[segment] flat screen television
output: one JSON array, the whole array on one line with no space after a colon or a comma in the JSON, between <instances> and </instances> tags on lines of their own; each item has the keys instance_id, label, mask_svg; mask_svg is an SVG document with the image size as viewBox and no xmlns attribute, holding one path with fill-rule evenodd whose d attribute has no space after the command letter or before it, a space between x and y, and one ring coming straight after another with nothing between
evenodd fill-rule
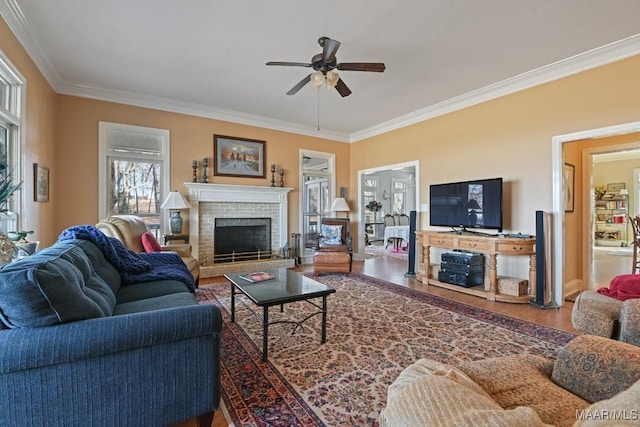
<instances>
[{"instance_id":1,"label":"flat screen television","mask_svg":"<svg viewBox=\"0 0 640 427\"><path fill-rule=\"evenodd\" d=\"M459 227L462 231L470 228L479 229L494 229L502 233L503 225L503 178L493 178L480 180L438 184L430 185L430 206L429 210L430 226L446 226L454 228Z\"/></svg>"}]
</instances>

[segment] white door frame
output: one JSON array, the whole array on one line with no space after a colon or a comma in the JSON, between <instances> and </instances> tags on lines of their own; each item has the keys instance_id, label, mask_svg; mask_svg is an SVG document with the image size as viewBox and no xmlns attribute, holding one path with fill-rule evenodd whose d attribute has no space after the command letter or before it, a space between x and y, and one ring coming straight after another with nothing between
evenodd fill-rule
<instances>
[{"instance_id":1,"label":"white door frame","mask_svg":"<svg viewBox=\"0 0 640 427\"><path fill-rule=\"evenodd\" d=\"M385 171L396 168L410 167L414 167L415 173L415 201L416 211L419 211L421 205L420 202L420 175L419 160L402 163L386 165L368 169L358 170L358 180L357 203L355 216L358 220L359 224L358 241L358 251L355 255L355 259L362 260L365 258L364 253L365 248L364 235L365 232L364 227L363 216L362 195L362 181L363 175L381 171Z\"/></svg>"},{"instance_id":2,"label":"white door frame","mask_svg":"<svg viewBox=\"0 0 640 427\"><path fill-rule=\"evenodd\" d=\"M552 210L553 222L553 254L551 254L553 261L551 265L554 287L553 299L556 305L561 306L564 300L563 293L564 232L564 223L565 219L562 189L562 174L564 161L563 154L563 144L575 141L587 139L607 137L632 133L640 132L640 122L633 122L624 124L587 130L568 134L552 136L552 192L553 206ZM584 189L582 201L584 207L585 193Z\"/></svg>"}]
</instances>

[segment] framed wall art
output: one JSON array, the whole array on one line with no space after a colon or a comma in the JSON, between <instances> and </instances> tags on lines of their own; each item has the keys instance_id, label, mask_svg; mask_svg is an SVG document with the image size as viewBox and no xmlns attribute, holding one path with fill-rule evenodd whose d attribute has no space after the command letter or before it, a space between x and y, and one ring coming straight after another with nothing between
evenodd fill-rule
<instances>
[{"instance_id":1,"label":"framed wall art","mask_svg":"<svg viewBox=\"0 0 640 427\"><path fill-rule=\"evenodd\" d=\"M575 188L575 166L568 163L564 163L563 170L562 184L563 186L563 193L565 204L565 212L574 212L574 206L575 202L574 198Z\"/></svg>"},{"instance_id":2,"label":"framed wall art","mask_svg":"<svg viewBox=\"0 0 640 427\"><path fill-rule=\"evenodd\" d=\"M34 202L49 202L49 168L38 163L34 163Z\"/></svg>"},{"instance_id":3,"label":"framed wall art","mask_svg":"<svg viewBox=\"0 0 640 427\"><path fill-rule=\"evenodd\" d=\"M265 141L256 140L219 135L214 135L214 175L219 176L229 176L253 178L266 178L266 160Z\"/></svg>"}]
</instances>

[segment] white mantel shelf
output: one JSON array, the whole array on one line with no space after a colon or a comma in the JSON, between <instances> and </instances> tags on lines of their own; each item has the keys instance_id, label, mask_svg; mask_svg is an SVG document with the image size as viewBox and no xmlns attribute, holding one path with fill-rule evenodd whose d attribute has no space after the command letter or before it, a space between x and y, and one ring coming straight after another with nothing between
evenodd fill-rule
<instances>
[{"instance_id":1,"label":"white mantel shelf","mask_svg":"<svg viewBox=\"0 0 640 427\"><path fill-rule=\"evenodd\" d=\"M190 201L209 202L243 202L266 203L274 203L287 202L287 193L294 189L293 188L260 186L236 185L205 183L192 183L188 182L184 184L189 191Z\"/></svg>"},{"instance_id":2,"label":"white mantel shelf","mask_svg":"<svg viewBox=\"0 0 640 427\"><path fill-rule=\"evenodd\" d=\"M190 239L192 246L192 253L199 260L200 229L199 220L199 203L265 203L278 205L279 239L280 248L286 243L288 238L288 194L294 188L260 186L238 185L207 183L200 183L184 182L185 186L188 190L191 207L189 211L189 221Z\"/></svg>"}]
</instances>

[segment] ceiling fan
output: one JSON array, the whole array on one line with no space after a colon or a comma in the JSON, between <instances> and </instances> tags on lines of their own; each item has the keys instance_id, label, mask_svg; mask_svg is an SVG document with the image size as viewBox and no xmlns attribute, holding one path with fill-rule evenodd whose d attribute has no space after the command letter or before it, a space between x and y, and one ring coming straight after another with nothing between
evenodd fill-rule
<instances>
[{"instance_id":1,"label":"ceiling fan","mask_svg":"<svg viewBox=\"0 0 640 427\"><path fill-rule=\"evenodd\" d=\"M346 97L352 93L334 69L345 71L354 71L383 72L385 69L385 63L365 63L361 62L345 63L337 63L336 53L341 43L328 37L319 37L318 42L323 49L322 53L313 56L310 63L272 61L266 63L266 65L310 67L316 71L308 75L286 93L289 95L294 95L304 86L311 81L313 86L318 87L326 80L326 84L330 87L335 87L342 97Z\"/></svg>"}]
</instances>

